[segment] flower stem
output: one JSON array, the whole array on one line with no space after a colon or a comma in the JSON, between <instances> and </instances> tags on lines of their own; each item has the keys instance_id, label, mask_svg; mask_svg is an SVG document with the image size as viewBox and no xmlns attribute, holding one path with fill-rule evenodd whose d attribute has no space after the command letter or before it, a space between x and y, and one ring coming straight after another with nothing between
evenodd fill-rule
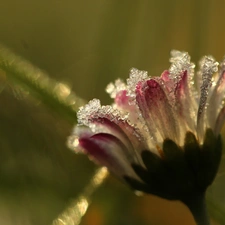
<instances>
[{"instance_id":1,"label":"flower stem","mask_svg":"<svg viewBox=\"0 0 225 225\"><path fill-rule=\"evenodd\" d=\"M210 222L206 206L205 197L205 192L201 192L203 193L196 193L193 195L185 196L182 200L182 201L190 210L195 220L197 225L210 225Z\"/></svg>"},{"instance_id":2,"label":"flower stem","mask_svg":"<svg viewBox=\"0 0 225 225\"><path fill-rule=\"evenodd\" d=\"M90 198L94 192L105 180L108 175L108 172L106 168L102 167L96 171L94 175L87 186L85 188L83 192L79 195L77 199L73 200L65 210L53 221L52 225L79 225L82 217L84 216L91 202Z\"/></svg>"},{"instance_id":3,"label":"flower stem","mask_svg":"<svg viewBox=\"0 0 225 225\"><path fill-rule=\"evenodd\" d=\"M77 96L69 87L67 87L62 83L50 78L47 74L34 66L30 63L24 59L18 56L0 44L0 72L4 71L9 82L15 83L26 90L34 97L39 100L50 108L55 112L59 113L61 116L72 124L76 123L76 112L79 107L83 105L85 101ZM61 90L67 88L67 94Z\"/></svg>"}]
</instances>

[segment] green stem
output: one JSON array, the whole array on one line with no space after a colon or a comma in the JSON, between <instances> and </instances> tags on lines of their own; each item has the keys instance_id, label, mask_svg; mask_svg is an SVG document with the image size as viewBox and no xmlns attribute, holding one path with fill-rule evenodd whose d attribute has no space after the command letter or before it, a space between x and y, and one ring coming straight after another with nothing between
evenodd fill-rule
<instances>
[{"instance_id":1,"label":"green stem","mask_svg":"<svg viewBox=\"0 0 225 225\"><path fill-rule=\"evenodd\" d=\"M52 225L79 225L82 217L83 217L87 210L91 202L90 198L100 185L104 182L108 175L108 172L106 168L102 167L96 171L89 183L84 189L83 193L82 193L77 197L79 198L74 199L64 211L53 221Z\"/></svg>"},{"instance_id":2,"label":"green stem","mask_svg":"<svg viewBox=\"0 0 225 225\"><path fill-rule=\"evenodd\" d=\"M8 81L18 84L26 90L28 90L31 96L36 98L49 107L55 112L59 113L61 116L72 124L76 123L76 112L79 107L84 104L83 100L75 95L66 85L60 82L57 82L49 77L46 73L35 67L27 61L19 57L4 47L0 45L0 70L4 71L6 75Z\"/></svg>"},{"instance_id":3,"label":"green stem","mask_svg":"<svg viewBox=\"0 0 225 225\"><path fill-rule=\"evenodd\" d=\"M194 194L189 196L185 196L182 200L182 201L190 210L197 224L198 225L210 225L210 222L206 206L205 196L205 192L201 193L194 193Z\"/></svg>"}]
</instances>

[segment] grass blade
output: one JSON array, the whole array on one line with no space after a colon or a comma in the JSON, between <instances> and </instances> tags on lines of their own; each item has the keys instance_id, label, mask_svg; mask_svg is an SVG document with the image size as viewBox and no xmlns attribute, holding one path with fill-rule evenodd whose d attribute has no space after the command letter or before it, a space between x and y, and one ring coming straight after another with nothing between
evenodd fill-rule
<instances>
[{"instance_id":1,"label":"grass blade","mask_svg":"<svg viewBox=\"0 0 225 225\"><path fill-rule=\"evenodd\" d=\"M67 120L72 123L72 124L76 122L76 112L79 107L84 104L84 100L80 98L74 93L71 90L68 86L60 82L57 82L49 77L47 74L34 66L29 62L16 55L6 48L0 44L0 69L4 72L6 76L8 81L16 84L23 88L24 90L29 91L30 95L40 100L49 107L63 116L63 118Z\"/></svg>"}]
</instances>

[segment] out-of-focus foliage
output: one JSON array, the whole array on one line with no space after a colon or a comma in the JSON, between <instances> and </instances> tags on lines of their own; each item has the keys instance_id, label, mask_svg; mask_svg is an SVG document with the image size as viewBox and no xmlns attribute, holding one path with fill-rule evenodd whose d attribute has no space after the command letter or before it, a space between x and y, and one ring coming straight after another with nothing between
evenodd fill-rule
<instances>
[{"instance_id":1,"label":"out-of-focus foliage","mask_svg":"<svg viewBox=\"0 0 225 225\"><path fill-rule=\"evenodd\" d=\"M143 0L139 1L127 0L98 0L94 1L54 0L36 0L32 1L24 0L0 0L0 42L48 73L51 78L68 84L78 95L87 100L96 97L102 99L104 103L109 103L109 99L104 91L106 84L119 77L126 78L131 67L147 70L152 75L158 75L169 66L168 60L170 49L176 49L188 51L195 62L204 54L211 54L220 60L225 53L224 41L225 37L224 22L224 14L225 2L221 0L217 1L209 0L192 0L188 1L180 0ZM50 224L66 207L70 200L76 198L88 182L96 167L84 156L74 154L66 148L65 142L72 129L72 121L64 113L58 114L59 111L69 112L58 104L48 108L44 103L50 106L54 101L56 95L46 95L50 90L46 90L42 97L48 96L48 102L33 93L33 87L21 86L21 82L9 76L12 70L9 75L0 71L0 182L0 224L10 225L15 224ZM93 197L93 203L80 224L85 225L113 225L127 224L131 225L152 224L173 225L177 224L190 225L194 223L188 210L179 203L165 201L152 196L137 197L123 185L111 178L100 189ZM224 196L225 178L223 174L224 162L214 185L209 193L209 207L213 215L223 224L224 215L221 211L225 205Z\"/></svg>"},{"instance_id":2,"label":"out-of-focus foliage","mask_svg":"<svg viewBox=\"0 0 225 225\"><path fill-rule=\"evenodd\" d=\"M54 111L60 113L62 117L72 123L76 123L76 112L81 105L84 104L84 101L76 96L71 90L69 86L63 83L54 81L53 79L49 78L49 76L39 69L35 67L24 59L22 59L11 52L4 47L0 45L0 66L2 77L2 90L8 84L11 88L14 95L17 99L22 99L29 95L36 98L49 107Z\"/></svg>"}]
</instances>

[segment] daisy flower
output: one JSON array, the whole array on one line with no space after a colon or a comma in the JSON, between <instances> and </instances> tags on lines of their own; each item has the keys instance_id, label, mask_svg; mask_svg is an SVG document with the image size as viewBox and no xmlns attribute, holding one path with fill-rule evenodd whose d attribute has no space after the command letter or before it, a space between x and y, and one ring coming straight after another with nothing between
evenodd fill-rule
<instances>
[{"instance_id":1,"label":"daisy flower","mask_svg":"<svg viewBox=\"0 0 225 225\"><path fill-rule=\"evenodd\" d=\"M78 113L78 123L68 140L69 146L77 152L83 152L87 154L96 162L105 167L121 180L129 185L132 189L155 195L170 200L179 200L188 206L198 224L203 225L209 224L205 204L205 194L207 187L211 185L216 175L221 157L222 145L220 134L225 118L225 107L223 99L225 94L225 60L219 65L212 56L204 56L199 64L198 72L194 72L195 65L191 62L188 53L173 50L171 54L169 70L165 70L159 77L150 77L147 72L132 68L126 83L119 79L107 86L106 90L115 101L112 105L102 106L98 99L94 99L80 109Z\"/></svg>"}]
</instances>

